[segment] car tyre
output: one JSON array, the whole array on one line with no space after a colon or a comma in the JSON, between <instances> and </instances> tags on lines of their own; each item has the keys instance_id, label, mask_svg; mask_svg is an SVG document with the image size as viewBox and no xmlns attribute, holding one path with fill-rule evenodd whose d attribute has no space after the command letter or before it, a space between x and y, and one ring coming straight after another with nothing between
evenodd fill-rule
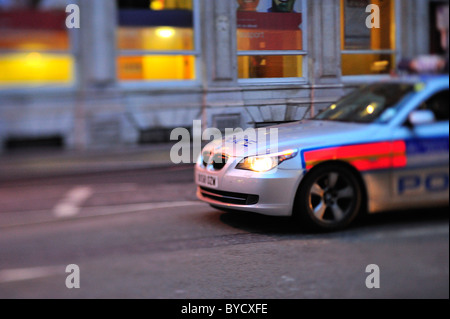
<instances>
[{"instance_id":1,"label":"car tyre","mask_svg":"<svg viewBox=\"0 0 450 319\"><path fill-rule=\"evenodd\" d=\"M319 231L328 231L339 230L348 227L358 215L362 207L363 195L361 184L355 173L351 169L339 164L328 164L312 170L305 177L300 186L295 199L293 216L302 227L308 230Z\"/></svg>"}]
</instances>

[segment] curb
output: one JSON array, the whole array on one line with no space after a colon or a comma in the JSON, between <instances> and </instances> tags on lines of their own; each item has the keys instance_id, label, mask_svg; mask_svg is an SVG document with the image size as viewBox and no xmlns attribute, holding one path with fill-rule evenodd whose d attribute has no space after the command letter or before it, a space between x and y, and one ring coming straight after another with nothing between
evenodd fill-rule
<instances>
[{"instance_id":1,"label":"curb","mask_svg":"<svg viewBox=\"0 0 450 319\"><path fill-rule=\"evenodd\" d=\"M23 180L23 179L53 177L118 172L135 171L140 170L165 168L182 165L187 167L192 164L174 164L170 159L170 148L167 146L157 146L152 148L115 150L102 153L96 152L74 153L61 152L50 154L16 154L0 157L0 181Z\"/></svg>"},{"instance_id":2,"label":"curb","mask_svg":"<svg viewBox=\"0 0 450 319\"><path fill-rule=\"evenodd\" d=\"M72 167L69 169L60 168L62 169L55 168L50 170L42 170L20 169L8 170L7 173L0 172L0 181L12 181L30 179L50 178L57 177L66 177L86 175L97 174L102 174L118 172L126 172L150 170L171 168L178 165L171 163L165 162L163 163L148 163L129 165L123 165L119 164L114 166L106 166L108 165L85 167L87 166L79 167ZM189 165L182 164L186 167Z\"/></svg>"}]
</instances>

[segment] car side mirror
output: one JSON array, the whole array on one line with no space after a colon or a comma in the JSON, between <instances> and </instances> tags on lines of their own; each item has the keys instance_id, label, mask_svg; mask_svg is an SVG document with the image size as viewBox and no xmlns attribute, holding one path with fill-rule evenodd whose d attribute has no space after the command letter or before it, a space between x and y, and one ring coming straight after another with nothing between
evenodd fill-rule
<instances>
[{"instance_id":1,"label":"car side mirror","mask_svg":"<svg viewBox=\"0 0 450 319\"><path fill-rule=\"evenodd\" d=\"M411 113L408 118L408 126L412 127L421 125L434 123L436 120L435 116L433 112L429 110L416 110Z\"/></svg>"}]
</instances>

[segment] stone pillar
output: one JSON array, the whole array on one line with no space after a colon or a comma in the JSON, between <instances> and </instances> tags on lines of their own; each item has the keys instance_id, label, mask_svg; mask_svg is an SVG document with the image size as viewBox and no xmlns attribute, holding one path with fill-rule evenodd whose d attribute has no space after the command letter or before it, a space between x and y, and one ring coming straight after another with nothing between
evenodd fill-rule
<instances>
[{"instance_id":1,"label":"stone pillar","mask_svg":"<svg viewBox=\"0 0 450 319\"><path fill-rule=\"evenodd\" d=\"M340 43L340 0L321 0L319 1L308 1L308 15L309 39L308 37L309 49L308 55L309 59L309 76L311 84L335 84L340 83L341 72Z\"/></svg>"},{"instance_id":2,"label":"stone pillar","mask_svg":"<svg viewBox=\"0 0 450 319\"><path fill-rule=\"evenodd\" d=\"M203 68L204 72L203 79L203 84L202 121L203 129L213 126L216 127L221 125L217 122L227 121L236 117L235 125L229 125L235 127L241 127L245 125L245 121L240 115L243 111L244 102L243 101L242 92L239 88L237 79L236 28L236 19L237 1L233 0L201 0L202 8L202 40Z\"/></svg>"},{"instance_id":3,"label":"stone pillar","mask_svg":"<svg viewBox=\"0 0 450 319\"><path fill-rule=\"evenodd\" d=\"M110 86L115 83L116 77L116 39L115 39L117 20L117 14L116 1L106 0L80 0L81 26L79 30L79 81L81 89L98 88L104 88Z\"/></svg>"},{"instance_id":4,"label":"stone pillar","mask_svg":"<svg viewBox=\"0 0 450 319\"><path fill-rule=\"evenodd\" d=\"M69 147L79 150L84 150L92 146L113 144L110 140L114 139L116 144L120 142L120 116L121 111L114 99L118 94L113 90L116 83L116 40L117 14L116 1L108 0L80 0L79 4L80 10L80 28L74 31L76 38L77 73L78 91L73 114L73 132L68 142Z\"/></svg>"},{"instance_id":5,"label":"stone pillar","mask_svg":"<svg viewBox=\"0 0 450 319\"><path fill-rule=\"evenodd\" d=\"M236 37L236 1L212 0L202 0L204 10L203 15L202 29L203 33L203 53L205 56L206 65L203 66L207 71L205 80L208 86L232 86L236 85L237 77Z\"/></svg>"},{"instance_id":6,"label":"stone pillar","mask_svg":"<svg viewBox=\"0 0 450 319\"><path fill-rule=\"evenodd\" d=\"M344 94L341 78L342 74L341 67L341 41L340 0L321 0L319 1L308 1L308 51L309 81L311 88L309 91L309 96L310 102L306 117L311 117L316 115L322 109L330 104Z\"/></svg>"},{"instance_id":7,"label":"stone pillar","mask_svg":"<svg viewBox=\"0 0 450 319\"><path fill-rule=\"evenodd\" d=\"M399 49L402 58L413 58L420 55L429 53L429 1L427 0L416 1L406 0L398 0L397 14L400 18L400 23L396 24L399 32L397 34L401 37L400 41L401 45Z\"/></svg>"}]
</instances>

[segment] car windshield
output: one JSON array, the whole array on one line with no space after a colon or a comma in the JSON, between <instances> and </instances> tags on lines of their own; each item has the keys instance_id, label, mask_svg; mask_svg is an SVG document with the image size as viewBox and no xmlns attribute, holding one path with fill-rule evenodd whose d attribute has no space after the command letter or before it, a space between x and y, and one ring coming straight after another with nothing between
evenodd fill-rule
<instances>
[{"instance_id":1,"label":"car windshield","mask_svg":"<svg viewBox=\"0 0 450 319\"><path fill-rule=\"evenodd\" d=\"M396 108L403 99L414 91L414 85L410 84L392 83L381 83L365 86L354 91L326 109L315 117L316 120L323 120L362 123L385 123L392 119L397 112Z\"/></svg>"}]
</instances>

